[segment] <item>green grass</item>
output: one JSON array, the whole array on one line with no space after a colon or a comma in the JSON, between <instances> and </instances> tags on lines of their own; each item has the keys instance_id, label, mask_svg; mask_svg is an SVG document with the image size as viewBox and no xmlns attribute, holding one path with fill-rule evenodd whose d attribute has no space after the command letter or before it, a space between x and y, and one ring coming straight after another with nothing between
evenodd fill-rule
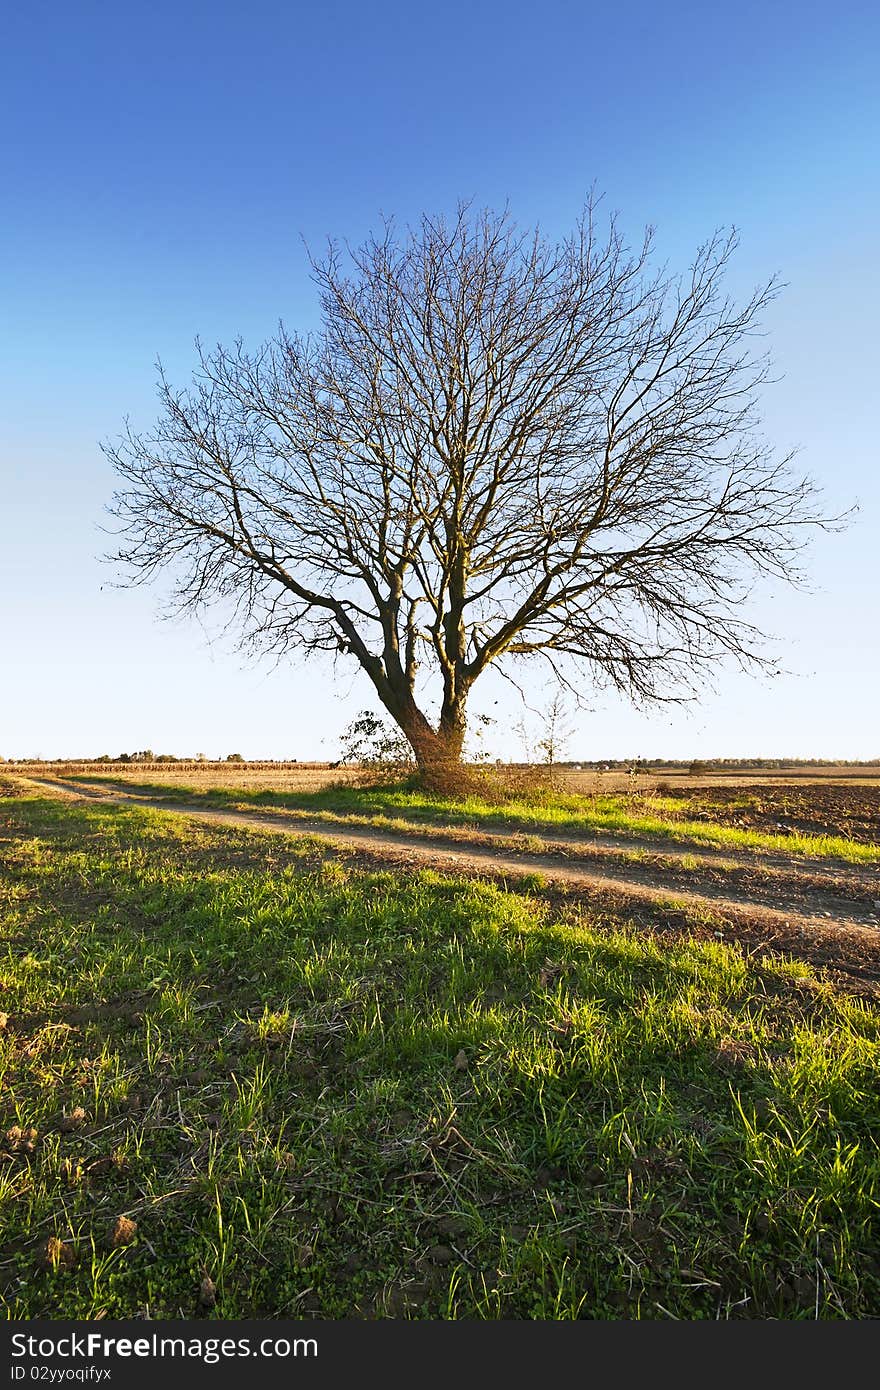
<instances>
[{"instance_id":1,"label":"green grass","mask_svg":"<svg viewBox=\"0 0 880 1390\"><path fill-rule=\"evenodd\" d=\"M573 833L599 830L653 839L722 848L774 852L810 858L834 858L853 863L880 864L880 846L863 844L840 836L791 833L777 834L688 818L679 799L660 796L589 796L557 793L531 798L514 798L495 802L474 796L455 798L435 796L403 786L331 787L315 792L248 791L240 788L201 790L195 785L137 784L138 788L172 800L200 801L214 806L279 807L311 814L330 823L357 820L382 828L397 828L406 824L468 826L474 828ZM90 776L73 779L85 783L114 782L112 778Z\"/></svg>"},{"instance_id":2,"label":"green grass","mask_svg":"<svg viewBox=\"0 0 880 1390\"><path fill-rule=\"evenodd\" d=\"M880 1196L880 1015L873 1004L837 992L798 961L747 958L733 945L644 936L624 920L556 906L536 880L528 894L425 872L410 876L356 871L315 843L193 825L172 814L24 799L0 802L3 843L0 961L8 1023L0 1032L6 1136L0 1171L0 1284L10 1317L377 1316L454 1318L869 1317L880 1307L877 1213ZM113 1248L106 1234L119 1215L138 1222L133 1241ZM204 1278L216 1285L216 1306L198 1305Z\"/></svg>"}]
</instances>

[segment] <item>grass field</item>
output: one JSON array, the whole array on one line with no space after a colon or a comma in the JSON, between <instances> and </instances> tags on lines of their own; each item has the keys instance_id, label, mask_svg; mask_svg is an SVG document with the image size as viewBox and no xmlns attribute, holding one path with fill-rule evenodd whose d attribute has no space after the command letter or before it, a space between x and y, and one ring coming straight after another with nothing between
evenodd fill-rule
<instances>
[{"instance_id":1,"label":"grass field","mask_svg":"<svg viewBox=\"0 0 880 1390\"><path fill-rule=\"evenodd\" d=\"M877 999L842 989L801 961L717 939L658 938L617 913L521 884L519 891L423 869L383 871L311 839L195 824L172 812L64 802L26 794L2 801L3 1151L0 1167L0 1284L9 1316L584 1318L863 1318L880 1310ZM420 813L415 802L366 809L366 814Z\"/></svg>"},{"instance_id":2,"label":"grass field","mask_svg":"<svg viewBox=\"0 0 880 1390\"><path fill-rule=\"evenodd\" d=\"M124 783L138 790L182 801L203 799L206 804L251 807L277 807L340 822L356 820L377 826L436 825L497 828L517 832L579 832L601 830L730 849L754 849L872 864L880 862L880 845L860 842L848 836L798 832L794 830L778 833L689 816L682 799L656 793L579 795L557 791L537 796L512 796L500 801L471 795L457 798L437 796L403 786L362 786L330 785L314 790L280 790L274 787L207 786L185 775L172 782L152 782L130 777ZM87 777L77 778L85 784L118 783L118 778ZM742 792L734 800L734 807L748 808L753 798ZM721 802L712 808L722 812Z\"/></svg>"}]
</instances>

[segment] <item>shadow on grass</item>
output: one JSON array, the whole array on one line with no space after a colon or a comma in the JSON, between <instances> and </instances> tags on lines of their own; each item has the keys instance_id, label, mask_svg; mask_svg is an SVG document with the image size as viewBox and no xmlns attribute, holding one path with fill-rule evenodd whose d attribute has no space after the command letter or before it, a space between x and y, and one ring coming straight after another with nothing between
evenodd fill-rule
<instances>
[{"instance_id":1,"label":"shadow on grass","mask_svg":"<svg viewBox=\"0 0 880 1390\"><path fill-rule=\"evenodd\" d=\"M554 917L546 903L473 881L352 871L308 842L176 824L150 812L21 801L3 807L4 960L9 1016L0 1051L13 1085L0 1187L12 1254L2 1268L14 1316L244 1315L495 1317L602 1317L869 1316L880 1292L873 1226L880 1186L876 1011L820 985L804 965L749 960L722 943L660 943L619 921ZM107 1233L122 1212L138 1223L132 1244L115 1247ZM210 1277L219 1302L199 1304L203 1277Z\"/></svg>"}]
</instances>

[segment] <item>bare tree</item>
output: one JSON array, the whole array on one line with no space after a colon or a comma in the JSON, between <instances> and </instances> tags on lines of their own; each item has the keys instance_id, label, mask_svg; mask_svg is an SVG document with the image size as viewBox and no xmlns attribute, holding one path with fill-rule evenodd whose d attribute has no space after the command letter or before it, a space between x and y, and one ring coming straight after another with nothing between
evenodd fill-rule
<instances>
[{"instance_id":1,"label":"bare tree","mask_svg":"<svg viewBox=\"0 0 880 1390\"><path fill-rule=\"evenodd\" d=\"M461 760L468 696L484 671L519 659L544 660L563 685L609 684L637 699L684 698L720 658L760 663L760 633L738 614L752 582L761 575L794 579L805 526L827 524L814 512L814 489L759 437L756 404L769 364L752 345L762 311L776 291L772 281L737 308L721 285L736 236L712 236L683 277L652 270L651 235L636 252L628 248L612 218L602 231L590 202L570 236L557 244L518 229L508 216L461 207L451 221L428 219L404 234L388 223L382 235L345 254L334 244L313 268L322 310L322 330L311 338L280 332L253 354L242 345L199 352L200 368L188 390L174 390L160 370L161 418L151 434L127 433L106 450L123 481L110 509L121 524L119 559L138 583L170 567L176 577L175 606L187 611L214 600L233 602L244 640L277 652L335 652L358 661L430 779Z\"/></svg>"},{"instance_id":2,"label":"bare tree","mask_svg":"<svg viewBox=\"0 0 880 1390\"><path fill-rule=\"evenodd\" d=\"M551 772L561 760L573 732L566 705L564 691L558 690L543 712L542 719L542 733L537 742L537 749L542 756L547 767Z\"/></svg>"},{"instance_id":3,"label":"bare tree","mask_svg":"<svg viewBox=\"0 0 880 1390\"><path fill-rule=\"evenodd\" d=\"M518 735L528 763L540 762L551 772L560 761L573 732L573 728L568 708L567 691L558 687L552 697L538 710L526 707L536 717L537 729L523 716L514 724L513 731Z\"/></svg>"}]
</instances>

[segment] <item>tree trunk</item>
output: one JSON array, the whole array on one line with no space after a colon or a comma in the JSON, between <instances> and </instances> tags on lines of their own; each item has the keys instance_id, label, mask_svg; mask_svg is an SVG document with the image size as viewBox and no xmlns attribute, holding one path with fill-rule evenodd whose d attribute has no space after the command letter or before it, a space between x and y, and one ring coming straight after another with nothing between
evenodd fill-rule
<instances>
[{"instance_id":1,"label":"tree trunk","mask_svg":"<svg viewBox=\"0 0 880 1390\"><path fill-rule=\"evenodd\" d=\"M465 731L463 723L457 723L451 727L442 723L437 731L433 729L417 710L413 715L409 711L397 719L414 752L420 779L427 790L445 794L470 790L475 778L462 763L462 750Z\"/></svg>"}]
</instances>

